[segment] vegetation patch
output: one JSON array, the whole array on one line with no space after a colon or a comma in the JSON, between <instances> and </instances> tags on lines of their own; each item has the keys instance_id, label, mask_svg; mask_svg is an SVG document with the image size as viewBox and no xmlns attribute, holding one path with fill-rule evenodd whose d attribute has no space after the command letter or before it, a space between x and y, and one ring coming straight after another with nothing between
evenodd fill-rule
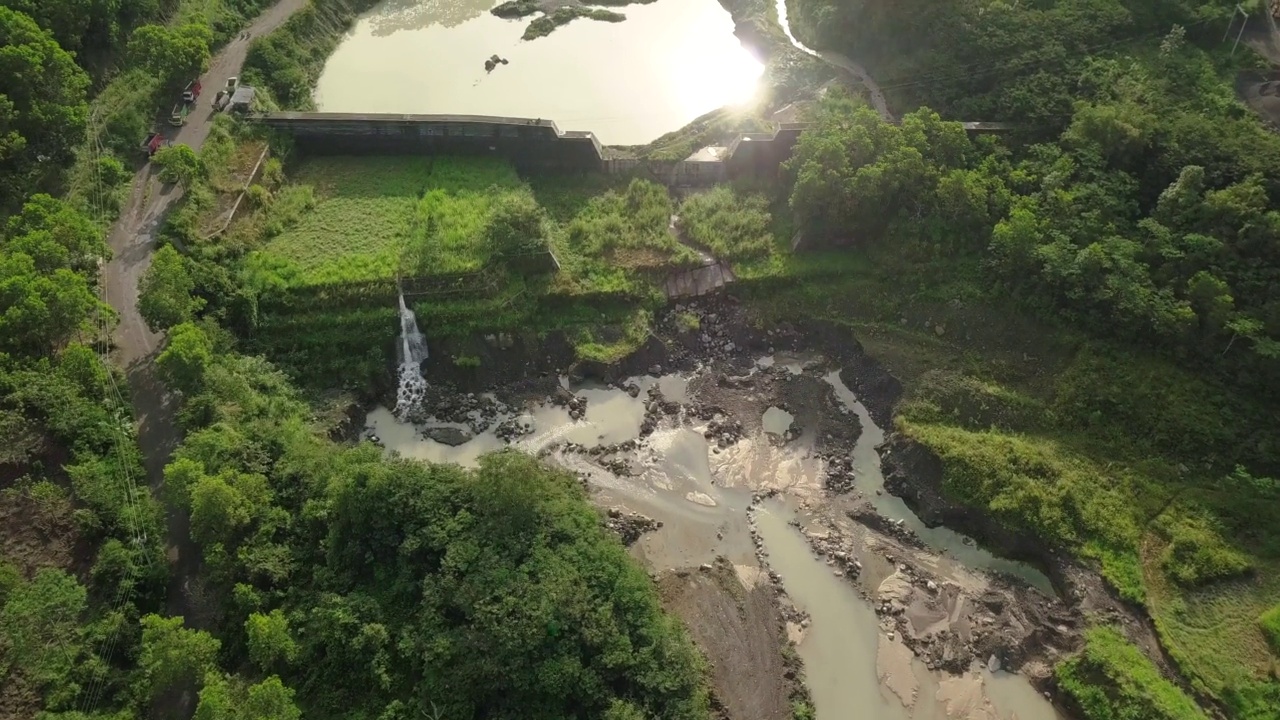
<instances>
[{"instance_id":1,"label":"vegetation patch","mask_svg":"<svg viewBox=\"0 0 1280 720\"><path fill-rule=\"evenodd\" d=\"M266 232L280 231L250 258L250 266L264 286L282 285L286 287L356 282L402 275L439 274L480 269L490 254L482 239L491 203L504 193L527 192L510 166L500 161L401 157L358 158L313 158L302 163L265 215Z\"/></svg>"},{"instance_id":2,"label":"vegetation patch","mask_svg":"<svg viewBox=\"0 0 1280 720\"><path fill-rule=\"evenodd\" d=\"M1269 644L1275 653L1280 657L1280 604L1277 604L1266 611L1260 616L1258 621Z\"/></svg>"},{"instance_id":3,"label":"vegetation patch","mask_svg":"<svg viewBox=\"0 0 1280 720\"><path fill-rule=\"evenodd\" d=\"M1147 720L1203 720L1207 717L1185 693L1163 677L1151 661L1117 631L1109 627L1098 627L1087 631L1085 648L1079 655L1057 665L1056 675L1060 685L1082 711L1086 720L1122 720L1128 718L1143 718Z\"/></svg>"},{"instance_id":4,"label":"vegetation patch","mask_svg":"<svg viewBox=\"0 0 1280 720\"><path fill-rule=\"evenodd\" d=\"M774 253L775 245L768 199L761 194L741 193L728 186L720 186L708 191L694 194L682 202L679 210L680 226L690 241L706 249L716 257L733 263L759 261Z\"/></svg>"},{"instance_id":5,"label":"vegetation patch","mask_svg":"<svg viewBox=\"0 0 1280 720\"><path fill-rule=\"evenodd\" d=\"M651 181L636 179L623 191L609 191L593 199L567 226L567 245L578 254L602 261L610 266L629 269L653 268L695 264L698 260L696 253L680 243L670 229L674 205L665 187Z\"/></svg>"},{"instance_id":6,"label":"vegetation patch","mask_svg":"<svg viewBox=\"0 0 1280 720\"><path fill-rule=\"evenodd\" d=\"M634 352L650 337L652 316L647 310L641 309L632 313L622 321L615 324L584 325L575 327L569 332L569 337L579 357L585 360L609 364L616 362Z\"/></svg>"}]
</instances>

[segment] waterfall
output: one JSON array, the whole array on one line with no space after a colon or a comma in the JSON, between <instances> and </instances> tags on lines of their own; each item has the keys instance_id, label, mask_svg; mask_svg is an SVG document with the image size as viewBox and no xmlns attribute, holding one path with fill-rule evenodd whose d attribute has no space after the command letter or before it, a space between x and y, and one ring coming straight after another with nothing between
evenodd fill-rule
<instances>
[{"instance_id":1,"label":"waterfall","mask_svg":"<svg viewBox=\"0 0 1280 720\"><path fill-rule=\"evenodd\" d=\"M399 294L399 313L401 324L401 346L399 354L400 366L395 415L402 421L408 420L412 413L421 406L426 390L427 384L421 373L421 363L429 356L425 340L418 328L415 314L407 307L402 290Z\"/></svg>"}]
</instances>

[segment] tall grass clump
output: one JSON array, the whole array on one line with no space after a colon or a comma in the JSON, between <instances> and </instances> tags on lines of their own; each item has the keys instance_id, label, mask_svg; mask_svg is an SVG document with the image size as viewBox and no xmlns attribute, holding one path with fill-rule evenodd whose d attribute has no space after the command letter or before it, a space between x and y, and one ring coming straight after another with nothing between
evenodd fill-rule
<instances>
[{"instance_id":1,"label":"tall grass clump","mask_svg":"<svg viewBox=\"0 0 1280 720\"><path fill-rule=\"evenodd\" d=\"M692 250L680 244L669 230L673 205L666 188L652 181L636 179L623 192L609 191L589 202L582 212L570 222L567 230L569 246L577 253L624 267L639 268L696 263L698 257Z\"/></svg>"},{"instance_id":2,"label":"tall grass clump","mask_svg":"<svg viewBox=\"0 0 1280 720\"><path fill-rule=\"evenodd\" d=\"M679 213L681 227L690 241L705 248L718 258L730 261L743 261L758 260L769 255L773 251L774 243L770 228L772 223L768 200L764 196L756 194L740 194L728 186L719 186L709 191L693 195L682 203Z\"/></svg>"},{"instance_id":3,"label":"tall grass clump","mask_svg":"<svg viewBox=\"0 0 1280 720\"><path fill-rule=\"evenodd\" d=\"M1280 656L1280 603L1278 603L1262 614L1259 619L1259 623L1267 640L1273 651L1278 656Z\"/></svg>"}]
</instances>

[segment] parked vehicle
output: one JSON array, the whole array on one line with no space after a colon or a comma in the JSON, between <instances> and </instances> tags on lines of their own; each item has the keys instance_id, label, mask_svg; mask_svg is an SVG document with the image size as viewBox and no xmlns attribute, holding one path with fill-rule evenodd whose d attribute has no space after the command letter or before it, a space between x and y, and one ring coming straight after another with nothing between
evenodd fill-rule
<instances>
[{"instance_id":1,"label":"parked vehicle","mask_svg":"<svg viewBox=\"0 0 1280 720\"><path fill-rule=\"evenodd\" d=\"M169 144L161 133L152 131L142 144L141 148L146 154L148 158L152 156L161 148Z\"/></svg>"},{"instance_id":2,"label":"parked vehicle","mask_svg":"<svg viewBox=\"0 0 1280 720\"><path fill-rule=\"evenodd\" d=\"M201 92L202 86L199 80L193 80L186 85L181 96L184 103L195 103Z\"/></svg>"},{"instance_id":3,"label":"parked vehicle","mask_svg":"<svg viewBox=\"0 0 1280 720\"><path fill-rule=\"evenodd\" d=\"M186 117L190 110L190 104L186 103L180 103L174 106L169 119L169 125L176 127L180 127L184 125L186 121Z\"/></svg>"},{"instance_id":4,"label":"parked vehicle","mask_svg":"<svg viewBox=\"0 0 1280 720\"><path fill-rule=\"evenodd\" d=\"M233 94L239 85L238 77L231 77L227 79L224 89L227 95Z\"/></svg>"}]
</instances>

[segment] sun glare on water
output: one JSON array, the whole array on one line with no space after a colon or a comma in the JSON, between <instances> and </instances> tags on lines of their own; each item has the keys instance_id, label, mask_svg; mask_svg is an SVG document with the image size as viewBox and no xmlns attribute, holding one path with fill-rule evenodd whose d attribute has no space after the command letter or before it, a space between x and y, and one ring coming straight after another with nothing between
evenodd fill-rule
<instances>
[{"instance_id":1,"label":"sun glare on water","mask_svg":"<svg viewBox=\"0 0 1280 720\"><path fill-rule=\"evenodd\" d=\"M754 100L764 67L733 36L733 21L716 0L666 0L617 8L628 18L624 22L611 23L580 19L532 42L519 39L528 21L502 20L469 3L450 14L441 3L418 7L391 0L362 17L330 58L316 88L315 102L322 111L467 114L554 119L561 129L594 131L603 144L645 144L719 107L744 105ZM494 53L510 61L487 74L482 62Z\"/></svg>"}]
</instances>

